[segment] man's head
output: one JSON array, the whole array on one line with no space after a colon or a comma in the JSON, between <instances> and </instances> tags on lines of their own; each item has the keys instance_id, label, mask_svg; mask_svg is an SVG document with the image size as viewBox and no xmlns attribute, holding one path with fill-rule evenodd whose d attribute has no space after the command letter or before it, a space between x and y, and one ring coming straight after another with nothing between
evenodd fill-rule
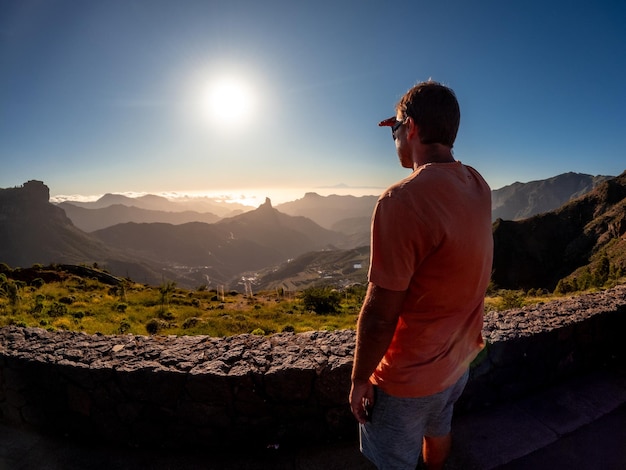
<instances>
[{"instance_id":1,"label":"man's head","mask_svg":"<svg viewBox=\"0 0 626 470\"><path fill-rule=\"evenodd\" d=\"M449 88L437 82L429 80L416 85L403 96L396 106L397 116L382 122L378 125L392 125L398 121L403 121L410 116L419 130L419 136L421 144L431 144L438 143L452 148L457 134L460 121L460 109L454 92Z\"/></svg>"}]
</instances>

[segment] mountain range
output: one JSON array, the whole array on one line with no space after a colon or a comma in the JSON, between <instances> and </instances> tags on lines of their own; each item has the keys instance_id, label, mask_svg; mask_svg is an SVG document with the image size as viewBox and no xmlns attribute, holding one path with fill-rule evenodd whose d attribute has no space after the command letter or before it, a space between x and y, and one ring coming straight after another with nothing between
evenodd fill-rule
<instances>
[{"instance_id":1,"label":"mountain range","mask_svg":"<svg viewBox=\"0 0 626 470\"><path fill-rule=\"evenodd\" d=\"M138 258L156 263L164 263L177 272L179 282L198 285L206 283L208 279L221 284L234 283L243 273L279 264L283 261L310 251L316 251L328 248L347 248L348 236L325 229L306 218L289 216L273 208L271 201L267 201L256 209L234 217L223 219L213 224L194 222L178 225L159 223L124 223L90 233L94 238L113 248L131 253Z\"/></svg>"},{"instance_id":2,"label":"mountain range","mask_svg":"<svg viewBox=\"0 0 626 470\"><path fill-rule=\"evenodd\" d=\"M220 202L204 197L178 197L172 200L162 196L148 194L136 197L131 197L119 194L106 193L95 201L71 201L72 205L89 209L101 209L116 205L120 205L155 211L166 211L175 212L188 211L200 213L213 213L220 217L236 215L248 209L248 207L235 202Z\"/></svg>"},{"instance_id":3,"label":"mountain range","mask_svg":"<svg viewBox=\"0 0 626 470\"><path fill-rule=\"evenodd\" d=\"M192 222L214 223L222 218L212 212L182 211L168 211L147 209L125 204L116 204L94 209L79 206L75 203L63 202L58 205L74 223L77 227L86 232L91 232L127 222L146 223L167 223L177 225ZM128 203L132 204L132 200Z\"/></svg>"},{"instance_id":4,"label":"mountain range","mask_svg":"<svg viewBox=\"0 0 626 470\"><path fill-rule=\"evenodd\" d=\"M114 274L150 284L173 280L185 287L224 285L237 290L246 281L260 288L284 287L291 290L322 282L346 284L365 281L369 255L369 221L377 197L327 196L307 193L304 198L274 207L269 199L256 209L229 215L198 211L160 197L129 198L109 195L91 203L64 203L56 205L49 203L49 189L41 181L29 181L21 187L0 190L0 262L25 267L38 263L100 264ZM565 200L565 204L548 212L514 221L497 218L494 227L495 255L493 280L499 286L508 288L531 287L553 288L556 282L592 260L592 256L608 243L618 248L625 227L620 189L626 185L624 175L614 178L567 173L547 180L522 184L518 183L492 192L495 207L502 215L506 206L519 217ZM524 193L528 203L525 208L520 202Z\"/></svg>"},{"instance_id":5,"label":"mountain range","mask_svg":"<svg viewBox=\"0 0 626 470\"><path fill-rule=\"evenodd\" d=\"M619 176L605 181L589 192L567 203L558 209L518 221L497 220L494 225L494 260L492 280L499 287L513 289L545 288L552 291L561 279L578 277L582 270L596 271L603 258L609 264L608 268L626 273L626 171Z\"/></svg>"},{"instance_id":6,"label":"mountain range","mask_svg":"<svg viewBox=\"0 0 626 470\"><path fill-rule=\"evenodd\" d=\"M181 224L191 222L213 223L223 218L236 216L253 209L236 203L214 203L205 198L182 198L171 200L161 196L147 195L135 198L116 194L106 194L97 200L88 202L66 201L58 204L77 227L86 232L92 232L124 222ZM547 179L525 183L515 183L492 191L492 219L518 220L555 209L569 201L590 191L612 176L594 176L570 172ZM342 196L336 195L322 196L310 191L303 198L277 205L277 209L284 214L309 218L322 227L352 236L354 246L369 243L370 218L379 196Z\"/></svg>"},{"instance_id":7,"label":"mountain range","mask_svg":"<svg viewBox=\"0 0 626 470\"><path fill-rule=\"evenodd\" d=\"M502 219L507 220L520 220L558 208L569 201L587 193L606 180L613 178L612 176L594 176L570 172L547 179L525 183L517 182L499 189L492 191L492 220Z\"/></svg>"}]
</instances>

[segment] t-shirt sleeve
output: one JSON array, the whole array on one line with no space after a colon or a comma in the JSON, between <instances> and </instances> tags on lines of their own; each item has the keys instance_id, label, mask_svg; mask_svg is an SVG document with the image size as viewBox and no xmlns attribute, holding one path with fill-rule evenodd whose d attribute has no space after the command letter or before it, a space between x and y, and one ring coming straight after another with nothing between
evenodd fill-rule
<instances>
[{"instance_id":1,"label":"t-shirt sleeve","mask_svg":"<svg viewBox=\"0 0 626 470\"><path fill-rule=\"evenodd\" d=\"M412 277L416 271L432 245L429 234L421 218L412 207L399 198L387 194L378 201L372 218L371 255L368 277L369 281L383 288L402 292L408 288Z\"/></svg>"}]
</instances>

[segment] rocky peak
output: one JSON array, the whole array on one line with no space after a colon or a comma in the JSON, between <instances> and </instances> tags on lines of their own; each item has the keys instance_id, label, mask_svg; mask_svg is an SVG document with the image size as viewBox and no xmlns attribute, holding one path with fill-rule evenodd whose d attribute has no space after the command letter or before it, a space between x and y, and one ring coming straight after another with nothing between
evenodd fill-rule
<instances>
[{"instance_id":1,"label":"rocky peak","mask_svg":"<svg viewBox=\"0 0 626 470\"><path fill-rule=\"evenodd\" d=\"M0 215L4 219L9 216L18 214L27 211L34 210L38 211L49 204L49 188L43 182L35 180L30 180L19 187L0 189Z\"/></svg>"},{"instance_id":2,"label":"rocky peak","mask_svg":"<svg viewBox=\"0 0 626 470\"><path fill-rule=\"evenodd\" d=\"M48 203L50 195L49 189L42 181L30 180L25 183L20 187L9 188L5 189L0 189L0 202L2 206L23 203Z\"/></svg>"}]
</instances>

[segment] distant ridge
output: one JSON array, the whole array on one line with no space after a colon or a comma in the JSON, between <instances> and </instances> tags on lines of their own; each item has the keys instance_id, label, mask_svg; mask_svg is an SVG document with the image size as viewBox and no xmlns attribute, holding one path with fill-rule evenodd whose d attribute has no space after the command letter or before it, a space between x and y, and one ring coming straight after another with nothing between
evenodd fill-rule
<instances>
[{"instance_id":1,"label":"distant ridge","mask_svg":"<svg viewBox=\"0 0 626 470\"><path fill-rule=\"evenodd\" d=\"M171 211L153 210L120 204L116 204L94 209L84 208L68 202L64 202L57 205L62 209L78 228L86 232L91 232L121 223L131 222L142 223L151 223L156 222L178 224L193 222L215 223L221 218L212 213L204 213L193 211Z\"/></svg>"},{"instance_id":2,"label":"distant ridge","mask_svg":"<svg viewBox=\"0 0 626 470\"><path fill-rule=\"evenodd\" d=\"M519 220L558 208L569 201L585 194L613 176L596 176L569 172L548 179L523 183L517 182L496 190L492 190L492 220L502 219L507 220Z\"/></svg>"},{"instance_id":3,"label":"distant ridge","mask_svg":"<svg viewBox=\"0 0 626 470\"><path fill-rule=\"evenodd\" d=\"M251 209L238 203L220 203L213 201L206 197L188 198L182 198L174 201L161 196L149 194L137 197L129 197L124 195L107 193L95 201L65 201L59 204L63 206L71 205L85 209L95 210L104 209L114 205L121 205L145 210L171 212L180 212L189 211L214 214L220 217L231 216Z\"/></svg>"},{"instance_id":4,"label":"distant ridge","mask_svg":"<svg viewBox=\"0 0 626 470\"><path fill-rule=\"evenodd\" d=\"M99 200L89 202L67 201L58 204L77 227L88 232L127 222L147 223L158 222L177 224L192 222L213 223L222 218L235 216L253 209L239 204L213 202L207 198L182 198L178 200L170 200L161 196L149 195L134 198L118 194L105 194ZM492 219L518 220L555 209L569 201L586 193L613 176L594 176L570 172L543 180L512 184L492 191ZM303 198L277 205L278 210L285 214L309 218L324 228L345 233L353 238L353 246L369 242L369 224L378 196L366 196L338 195L322 196L314 192L308 192Z\"/></svg>"},{"instance_id":5,"label":"distant ridge","mask_svg":"<svg viewBox=\"0 0 626 470\"><path fill-rule=\"evenodd\" d=\"M157 284L167 279L191 288L211 282L235 288L244 276L265 285L311 285L317 282L361 282L368 262L369 222L377 197L329 196L307 193L303 199L273 207L269 198L256 209L213 222L184 222L185 216L198 217L184 212L169 213L116 204L99 209L84 209L73 205L67 212L89 211L102 217L102 223L118 222L124 213L129 217L171 217L183 223L133 222L120 223L88 233L76 227L61 208L49 202L49 188L40 181L32 180L20 187L0 189L0 261L15 267L27 267L37 263L97 264L117 276L129 277L136 281ZM533 190L516 183L507 193L509 202L518 201L524 195L538 209L537 200L558 202L559 198L540 196L542 191L571 199L562 207L517 221L498 219L494 225L495 254L493 280L499 288L543 288L551 290L561 279L579 275L580 270L592 270L607 258L612 270L626 269L625 241L626 219L623 197L625 174L597 183L601 177L568 173L545 181L528 183ZM100 203L128 201L111 194ZM158 197L142 199L147 205L159 202ZM107 221L103 216L108 211L118 214ZM315 222L311 217L326 221L330 228Z\"/></svg>"},{"instance_id":6,"label":"distant ridge","mask_svg":"<svg viewBox=\"0 0 626 470\"><path fill-rule=\"evenodd\" d=\"M359 196L361 197L346 195L342 196L338 195L322 196L313 192L309 192L301 199L281 204L277 206L280 211L286 214L290 215L307 217L323 227L330 229L337 223L349 218L362 217L370 218L378 197L379 196Z\"/></svg>"},{"instance_id":7,"label":"distant ridge","mask_svg":"<svg viewBox=\"0 0 626 470\"><path fill-rule=\"evenodd\" d=\"M107 245L128 253L134 253L145 259L164 262L176 269L181 282L198 285L205 284L207 278L222 284L232 284L238 281L242 273L265 268L310 251L340 247L345 249L348 236L322 228L309 219L283 214L271 206L271 202L268 198L265 203L254 210L211 224L193 222L179 225L159 223L144 224L126 223L93 232L93 236Z\"/></svg>"},{"instance_id":8,"label":"distant ridge","mask_svg":"<svg viewBox=\"0 0 626 470\"><path fill-rule=\"evenodd\" d=\"M605 181L593 190L555 210L518 221L506 221L499 218L494 225L494 264L492 280L498 287L513 289L543 288L553 290L560 279L575 275L576 270L583 268L593 271L605 256L612 269L626 271L626 171L619 176Z\"/></svg>"}]
</instances>

